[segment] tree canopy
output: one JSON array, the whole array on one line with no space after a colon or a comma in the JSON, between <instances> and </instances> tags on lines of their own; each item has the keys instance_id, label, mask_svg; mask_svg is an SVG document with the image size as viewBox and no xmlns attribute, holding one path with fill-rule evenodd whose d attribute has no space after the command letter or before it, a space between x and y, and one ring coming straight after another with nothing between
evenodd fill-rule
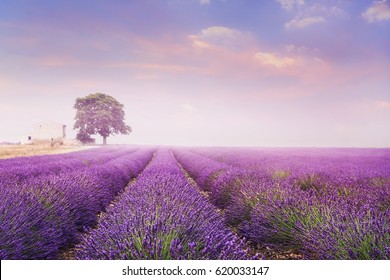
<instances>
[{"instance_id":1,"label":"tree canopy","mask_svg":"<svg viewBox=\"0 0 390 280\"><path fill-rule=\"evenodd\" d=\"M103 137L103 144L107 144L107 136L118 134L128 134L132 131L131 127L125 124L124 119L125 118L124 105L118 102L116 99L109 95L101 93L94 93L81 98L77 98L74 107L76 110L74 129L78 130L76 138L83 143L88 142L92 140L91 135L98 134Z\"/></svg>"}]
</instances>

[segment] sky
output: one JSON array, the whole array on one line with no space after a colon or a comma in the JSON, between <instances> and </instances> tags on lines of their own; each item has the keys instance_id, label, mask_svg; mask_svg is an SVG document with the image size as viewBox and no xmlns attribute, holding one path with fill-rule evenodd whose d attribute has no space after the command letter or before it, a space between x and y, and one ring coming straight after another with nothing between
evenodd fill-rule
<instances>
[{"instance_id":1,"label":"sky","mask_svg":"<svg viewBox=\"0 0 390 280\"><path fill-rule=\"evenodd\" d=\"M0 0L0 141L17 142L32 130L33 124L46 121L54 121L66 124L68 137L76 137L73 128L75 112L73 108L76 98L98 92L111 95L124 105L126 122L133 130L130 135L109 136L108 143L217 146L357 147L390 147L390 1L354 0L131 0L126 1L78 0ZM97 143L102 142L101 137L97 136Z\"/></svg>"}]
</instances>

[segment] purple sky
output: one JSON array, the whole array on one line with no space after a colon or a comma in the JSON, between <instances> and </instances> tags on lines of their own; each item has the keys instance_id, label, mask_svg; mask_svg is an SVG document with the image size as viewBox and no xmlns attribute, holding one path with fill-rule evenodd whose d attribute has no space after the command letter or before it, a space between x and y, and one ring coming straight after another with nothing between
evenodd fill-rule
<instances>
[{"instance_id":1,"label":"purple sky","mask_svg":"<svg viewBox=\"0 0 390 280\"><path fill-rule=\"evenodd\" d=\"M110 1L84 0L51 1L1 0L0 5L0 141L17 141L31 130L34 123L51 120L67 124L69 135L74 137L73 127L75 112L73 105L76 98L97 92L109 94L125 105L126 121L133 129L132 135L109 137L108 143L196 145L319 146L390 147L390 1L319 0L276 0L272 1L236 0L168 0Z\"/></svg>"}]
</instances>

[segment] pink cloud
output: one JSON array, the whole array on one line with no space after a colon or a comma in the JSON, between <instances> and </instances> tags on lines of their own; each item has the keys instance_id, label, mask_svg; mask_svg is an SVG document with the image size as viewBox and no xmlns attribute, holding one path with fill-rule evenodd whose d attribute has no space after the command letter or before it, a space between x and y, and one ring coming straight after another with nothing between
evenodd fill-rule
<instances>
[{"instance_id":1,"label":"pink cloud","mask_svg":"<svg viewBox=\"0 0 390 280\"><path fill-rule=\"evenodd\" d=\"M202 41L205 45L194 44L194 39L200 39L197 37L189 37L194 50L193 56L205 69L209 69L206 75L220 77L226 77L226 81L239 83L246 81L250 84L256 84L255 81L263 80L262 84L267 84L268 80L277 79L281 81L281 87L262 89L258 91L254 90L248 90L249 100L251 95L261 99L280 99L293 98L304 95L315 94L329 90L334 90L339 85L345 84L367 74L367 72L356 68L352 71L346 66L341 68L338 62L322 56L320 50L290 44L279 48L264 48L261 43L254 40L250 41L246 49L231 49L227 46L222 44L213 44L209 42ZM287 85L283 82L286 79Z\"/></svg>"},{"instance_id":2,"label":"pink cloud","mask_svg":"<svg viewBox=\"0 0 390 280\"><path fill-rule=\"evenodd\" d=\"M0 78L0 90L3 91L4 91L10 88L12 84L9 80L2 78Z\"/></svg>"},{"instance_id":3,"label":"pink cloud","mask_svg":"<svg viewBox=\"0 0 390 280\"><path fill-rule=\"evenodd\" d=\"M247 80L249 84L273 79L290 80L293 84L280 89L270 89L266 91L272 96L278 96L283 98L315 93L370 75L370 70L364 67L357 68L339 67L336 61L322 57L320 52L301 46L291 45L275 47L266 46L248 31L236 29L224 26L210 26L192 34L184 34L174 37L166 35L148 38L131 32L125 29L116 29L108 35L104 34L103 39L91 38L87 41L105 56L94 61L93 56L101 54L97 52L89 58L84 58L78 50L68 55L66 49L60 50L57 55L47 55L43 53L32 62L36 65L52 67L78 66L82 65L102 69L117 69L109 72L113 74L118 72L125 73L137 81L161 80L165 78L177 78L177 75L187 75L194 79L211 77L225 80L227 84L239 84ZM126 59L116 59L115 51L120 52ZM104 43L108 37L112 39L110 44ZM119 49L115 49L115 45L120 45Z\"/></svg>"},{"instance_id":4,"label":"pink cloud","mask_svg":"<svg viewBox=\"0 0 390 280\"><path fill-rule=\"evenodd\" d=\"M383 101L378 101L376 105L377 105L377 108L389 110L390 108L390 102L386 101L385 101L381 100Z\"/></svg>"},{"instance_id":5,"label":"pink cloud","mask_svg":"<svg viewBox=\"0 0 390 280\"><path fill-rule=\"evenodd\" d=\"M298 85L309 88L314 88L318 89L325 85L331 85L333 75L337 72L331 62L321 56L318 50L312 50L303 46L296 46L291 44L277 48L264 48L260 42L256 41L250 33L219 27L217 28L207 28L202 32L197 35L190 35L188 38L193 50L191 56L198 62L199 67L209 70L203 73L214 77L215 76L226 77L233 80L248 80L266 79L270 77L287 78L295 78ZM245 48L230 48L237 40L242 42L243 38L245 42ZM222 41L209 39L220 36L228 40ZM334 80L338 80L337 76Z\"/></svg>"},{"instance_id":6,"label":"pink cloud","mask_svg":"<svg viewBox=\"0 0 390 280\"><path fill-rule=\"evenodd\" d=\"M125 63L115 63L104 65L104 67L111 68L119 68L140 69L144 69L157 71L168 72L176 73L183 72L195 72L202 71L202 69L197 67L193 67L188 65L182 64L149 63L129 63L123 62Z\"/></svg>"}]
</instances>

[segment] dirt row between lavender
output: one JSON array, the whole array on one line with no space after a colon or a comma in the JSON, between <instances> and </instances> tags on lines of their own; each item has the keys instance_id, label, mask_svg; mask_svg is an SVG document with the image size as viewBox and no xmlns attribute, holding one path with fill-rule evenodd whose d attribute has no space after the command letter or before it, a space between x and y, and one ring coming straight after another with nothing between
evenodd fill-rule
<instances>
[{"instance_id":1,"label":"dirt row between lavender","mask_svg":"<svg viewBox=\"0 0 390 280\"><path fill-rule=\"evenodd\" d=\"M86 236L89 235L90 230L98 228L101 220L106 214L109 207L114 207L117 202L121 199L122 195L126 190L128 188L132 186L139 176L153 161L156 154L155 150L151 159L145 166L141 172L135 177L129 181L122 191L120 191L110 203L106 206L105 210L97 214L98 218L95 226L87 229L85 232L81 233L80 240L82 240L82 236ZM61 253L60 252L59 259L62 260L75 260L76 258L76 247L78 243L74 243L72 247L68 248Z\"/></svg>"},{"instance_id":2,"label":"dirt row between lavender","mask_svg":"<svg viewBox=\"0 0 390 280\"><path fill-rule=\"evenodd\" d=\"M250 254L253 255L258 254L264 257L264 259L275 260L300 260L304 259L303 255L293 250L283 251L279 250L279 251L272 249L270 247L259 244L255 244L251 242L247 242L250 248ZM210 200L210 196L209 192L201 190L201 189L195 181L182 166L179 161L176 160L182 171L185 175L190 184L195 188L206 198L212 203ZM214 205L216 208L216 210L223 218L224 214L224 210ZM225 223L232 231L236 233L237 229L226 223Z\"/></svg>"}]
</instances>

